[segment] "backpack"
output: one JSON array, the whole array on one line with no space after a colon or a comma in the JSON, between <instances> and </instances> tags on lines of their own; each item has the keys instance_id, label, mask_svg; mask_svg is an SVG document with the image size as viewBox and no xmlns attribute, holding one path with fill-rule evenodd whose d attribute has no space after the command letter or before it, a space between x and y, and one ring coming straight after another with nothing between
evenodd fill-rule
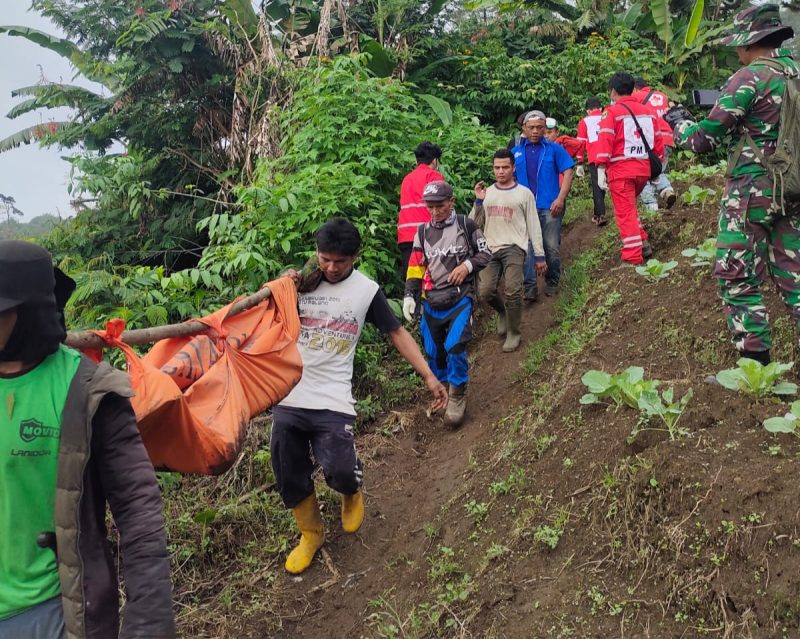
<instances>
[{"instance_id":1,"label":"backpack","mask_svg":"<svg viewBox=\"0 0 800 639\"><path fill-rule=\"evenodd\" d=\"M425 298L432 308L439 310L450 308L461 300L466 293L461 286L451 286L444 289L433 289L426 292ZM473 241L472 235L468 232L467 225L467 219L465 215L456 214L456 223L460 234L466 238L469 249L469 257L472 257L478 253L480 249ZM421 224L418 229L418 238L424 252L424 231L427 224Z\"/></svg>"},{"instance_id":2,"label":"backpack","mask_svg":"<svg viewBox=\"0 0 800 639\"><path fill-rule=\"evenodd\" d=\"M800 77L796 71L771 58L758 58L757 61L785 77L786 85L782 101L776 150L771 156L765 157L761 149L757 146L748 132L741 139L732 157L728 170L728 178L738 162L745 145L749 145L761 165L766 168L773 181L773 203L774 205L779 191L782 209L786 200L795 202L800 201L800 160L796 151L800 148Z\"/></svg>"},{"instance_id":3,"label":"backpack","mask_svg":"<svg viewBox=\"0 0 800 639\"><path fill-rule=\"evenodd\" d=\"M460 214L456 214L456 223L461 233L466 239L470 250L469 257L472 257L477 254L481 250L474 244L472 236L468 231L466 222L467 218L466 216ZM418 236L420 244L424 249L424 236L425 224L421 224L418 228Z\"/></svg>"}]
</instances>

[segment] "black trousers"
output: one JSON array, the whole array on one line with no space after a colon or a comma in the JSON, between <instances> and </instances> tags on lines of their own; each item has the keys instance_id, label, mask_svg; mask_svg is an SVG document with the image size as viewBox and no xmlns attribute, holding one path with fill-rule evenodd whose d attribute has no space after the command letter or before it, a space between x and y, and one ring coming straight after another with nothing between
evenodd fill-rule
<instances>
[{"instance_id":1,"label":"black trousers","mask_svg":"<svg viewBox=\"0 0 800 639\"><path fill-rule=\"evenodd\" d=\"M353 427L355 416L334 411L275 406L272 413L273 419L270 447L272 464L278 491L286 507L293 508L309 496L314 493L312 451L317 464L322 467L325 479L329 486L338 492L349 495L355 494L361 487L363 478L362 467L355 450Z\"/></svg>"},{"instance_id":2,"label":"black trousers","mask_svg":"<svg viewBox=\"0 0 800 639\"><path fill-rule=\"evenodd\" d=\"M605 217L606 213L605 202L605 191L598 186L598 170L595 164L589 164L593 199L594 217Z\"/></svg>"}]
</instances>

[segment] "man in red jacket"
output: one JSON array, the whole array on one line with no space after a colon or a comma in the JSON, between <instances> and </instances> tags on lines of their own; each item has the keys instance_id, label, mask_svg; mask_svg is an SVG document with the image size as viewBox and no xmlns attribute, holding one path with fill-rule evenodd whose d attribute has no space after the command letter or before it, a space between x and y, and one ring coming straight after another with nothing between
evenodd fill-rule
<instances>
[{"instance_id":1,"label":"man in red jacket","mask_svg":"<svg viewBox=\"0 0 800 639\"><path fill-rule=\"evenodd\" d=\"M663 162L663 137L656 134L658 130L657 119L652 109L633 98L634 79L629 73L617 72L609 81L609 88L612 104L606 109L600 122L597 159L598 169L598 183L601 188L608 188L614 205L616 218L622 241L621 259L634 264L640 264L652 254L645 232L641 225L635 200L650 178L651 169L647 151L639 130L641 130L649 146Z\"/></svg>"},{"instance_id":2,"label":"man in red jacket","mask_svg":"<svg viewBox=\"0 0 800 639\"><path fill-rule=\"evenodd\" d=\"M602 117L601 101L596 97L589 97L586 102L586 115L578 124L577 137L584 145L589 166L592 189L593 203L593 221L599 226L606 225L605 191L599 187L598 182L597 156L599 129L599 124ZM583 151L578 158L580 170L583 160Z\"/></svg>"},{"instance_id":3,"label":"man in red jacket","mask_svg":"<svg viewBox=\"0 0 800 639\"><path fill-rule=\"evenodd\" d=\"M426 185L431 182L444 180L443 176L436 170L442 151L440 147L427 141L419 144L414 151L418 167L405 176L402 182L400 194L400 207L397 225L397 240L401 256L400 270L404 282L415 236L420 225L431 221L431 216L423 200L423 192Z\"/></svg>"},{"instance_id":4,"label":"man in red jacket","mask_svg":"<svg viewBox=\"0 0 800 639\"><path fill-rule=\"evenodd\" d=\"M634 85L635 89L632 95L633 98L643 104L646 104L652 107L658 117L663 118L666 113L669 109L669 98L662 92L651 88L645 79L641 77L634 78Z\"/></svg>"}]
</instances>

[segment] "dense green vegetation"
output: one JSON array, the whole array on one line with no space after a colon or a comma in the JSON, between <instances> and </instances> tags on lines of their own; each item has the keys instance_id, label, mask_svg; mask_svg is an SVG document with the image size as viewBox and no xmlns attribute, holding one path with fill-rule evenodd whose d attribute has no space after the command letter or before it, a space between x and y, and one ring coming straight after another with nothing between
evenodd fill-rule
<instances>
[{"instance_id":1,"label":"dense green vegetation","mask_svg":"<svg viewBox=\"0 0 800 639\"><path fill-rule=\"evenodd\" d=\"M102 95L68 84L37 84L14 92L22 99L8 116L59 106L74 107L72 119L28 128L0 142L0 152L30 141L73 149L71 193L80 211L43 240L80 285L69 310L72 326L96 327L112 316L123 316L132 325L146 325L203 313L277 275L287 265L298 265L310 254L312 230L334 213L348 216L366 239L360 266L396 295L400 289L394 227L397 195L402 176L413 167L413 146L428 138L444 147L443 171L456 185L459 205L466 212L475 180L490 178L490 152L507 142L519 112L535 106L573 127L589 94L604 97L608 75L621 68L641 75L678 98L693 86L716 86L729 72L730 54L710 46L738 3L698 4L701 20L689 20L692 8L685 3L601 2L590 6L518 0L459 2L394 0L337 10L323 1L272 0L259 14L244 0L142 1L132 8L107 1L71 5L55 0L35 0L32 7L50 18L67 36L59 38L21 27L0 27L0 32L29 39L70 59L77 71L107 88Z\"/></svg>"},{"instance_id":2,"label":"dense green vegetation","mask_svg":"<svg viewBox=\"0 0 800 639\"><path fill-rule=\"evenodd\" d=\"M23 222L12 219L0 221L0 239L12 239L39 238L50 233L53 229L61 221L58 217L47 214L34 217L29 222Z\"/></svg>"}]
</instances>

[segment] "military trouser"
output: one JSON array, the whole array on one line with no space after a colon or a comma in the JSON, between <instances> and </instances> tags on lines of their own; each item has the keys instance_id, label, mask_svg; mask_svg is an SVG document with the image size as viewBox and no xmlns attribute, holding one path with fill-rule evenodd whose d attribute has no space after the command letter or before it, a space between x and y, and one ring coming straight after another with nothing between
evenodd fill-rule
<instances>
[{"instance_id":1,"label":"military trouser","mask_svg":"<svg viewBox=\"0 0 800 639\"><path fill-rule=\"evenodd\" d=\"M790 311L796 325L800 329L800 216L784 216L780 210L771 207L768 198L752 196L732 189L722 200L714 275L718 278L720 295L734 346L740 351L767 351L772 345L767 309L764 304L761 288L768 271L784 302Z\"/></svg>"}]
</instances>

